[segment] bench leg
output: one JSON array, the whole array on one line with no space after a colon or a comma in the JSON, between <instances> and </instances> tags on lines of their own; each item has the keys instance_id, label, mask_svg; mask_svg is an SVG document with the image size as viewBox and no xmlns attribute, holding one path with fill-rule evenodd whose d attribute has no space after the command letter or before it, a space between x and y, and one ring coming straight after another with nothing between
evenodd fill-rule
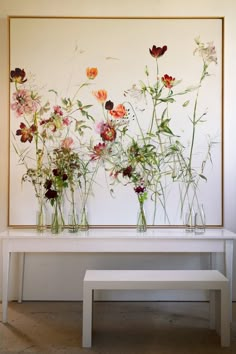
<instances>
[{"instance_id":1,"label":"bench leg","mask_svg":"<svg viewBox=\"0 0 236 354\"><path fill-rule=\"evenodd\" d=\"M222 347L226 347L230 346L230 314L229 310L230 306L230 292L229 287L226 286L225 288L222 288L221 293L221 345Z\"/></svg>"},{"instance_id":2,"label":"bench leg","mask_svg":"<svg viewBox=\"0 0 236 354\"><path fill-rule=\"evenodd\" d=\"M210 325L210 329L216 329L216 315L217 310L216 305L216 294L215 290L210 290L209 293L209 313Z\"/></svg>"},{"instance_id":3,"label":"bench leg","mask_svg":"<svg viewBox=\"0 0 236 354\"><path fill-rule=\"evenodd\" d=\"M83 311L82 340L82 346L85 347L91 347L92 341L92 316L93 296L93 290L88 287L84 284L83 293Z\"/></svg>"}]
</instances>

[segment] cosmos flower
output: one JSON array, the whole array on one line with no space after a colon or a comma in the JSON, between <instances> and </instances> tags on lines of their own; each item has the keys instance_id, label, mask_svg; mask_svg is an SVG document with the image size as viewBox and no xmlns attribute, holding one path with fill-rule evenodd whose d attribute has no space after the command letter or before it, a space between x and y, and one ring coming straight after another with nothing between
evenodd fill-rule
<instances>
[{"instance_id":1,"label":"cosmos flower","mask_svg":"<svg viewBox=\"0 0 236 354\"><path fill-rule=\"evenodd\" d=\"M21 142L25 143L25 142L29 141L31 144L31 142L33 138L33 134L37 131L37 127L34 124L32 125L28 128L22 121L20 124L20 129L17 130L16 133L17 136L21 136Z\"/></svg>"}]
</instances>

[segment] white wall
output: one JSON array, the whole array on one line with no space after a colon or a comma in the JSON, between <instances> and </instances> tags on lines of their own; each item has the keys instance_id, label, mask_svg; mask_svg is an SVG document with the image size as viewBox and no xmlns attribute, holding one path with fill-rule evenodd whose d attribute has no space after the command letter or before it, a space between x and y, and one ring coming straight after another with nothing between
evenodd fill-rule
<instances>
[{"instance_id":1,"label":"white wall","mask_svg":"<svg viewBox=\"0 0 236 354\"><path fill-rule=\"evenodd\" d=\"M236 29L235 24L236 2L232 0L199 0L195 2L187 0L98 0L43 0L39 1L33 0L0 0L0 108L0 224L0 231L7 226L8 174L8 85L9 80L7 26L7 15L46 16L154 16L158 17L165 16L225 16L225 68L224 73L225 77L224 144L225 148L224 161L224 174L225 202L224 209L225 227L236 232L236 220L235 216L236 204L236 160L235 156L236 142L234 131L236 130L236 109L234 96L236 77L235 59L236 55ZM120 265L138 267L142 264L144 268L159 266L161 267L170 266L169 260L155 255L149 258L145 257L131 257L102 255L98 256L54 255L27 255L24 294L25 299L68 299L75 300L81 297L81 281L84 268L92 266L108 266L119 267ZM195 258L188 256L184 259L177 257L173 259L171 266L176 267L182 267L183 260L190 267L207 265L208 257L199 258L196 254ZM11 296L15 298L16 290L17 268L15 264L11 285ZM236 275L234 283L234 293L236 298ZM233 271L236 274L236 263ZM17 262L16 257L12 261Z\"/></svg>"}]
</instances>

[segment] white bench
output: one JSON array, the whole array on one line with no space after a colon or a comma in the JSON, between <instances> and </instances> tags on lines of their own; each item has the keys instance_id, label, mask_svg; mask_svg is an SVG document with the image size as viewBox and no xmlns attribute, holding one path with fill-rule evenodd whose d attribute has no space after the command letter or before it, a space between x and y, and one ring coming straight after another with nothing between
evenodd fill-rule
<instances>
[{"instance_id":1,"label":"white bench","mask_svg":"<svg viewBox=\"0 0 236 354\"><path fill-rule=\"evenodd\" d=\"M92 341L92 317L93 291L98 289L103 290L112 290L116 289L123 290L195 290L210 290L210 328L215 329L220 333L221 339L221 346L230 346L230 307L229 280L222 274L215 270L87 270L84 277L83 286L83 324L82 343L83 347L91 347Z\"/></svg>"}]
</instances>

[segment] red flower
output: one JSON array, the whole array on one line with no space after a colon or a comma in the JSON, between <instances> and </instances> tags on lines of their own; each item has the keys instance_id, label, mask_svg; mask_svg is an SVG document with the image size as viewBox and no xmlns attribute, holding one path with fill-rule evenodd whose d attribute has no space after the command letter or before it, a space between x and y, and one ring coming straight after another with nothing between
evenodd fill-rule
<instances>
[{"instance_id":1,"label":"red flower","mask_svg":"<svg viewBox=\"0 0 236 354\"><path fill-rule=\"evenodd\" d=\"M149 47L149 51L151 55L155 58L157 58L161 56L166 52L167 48L167 47L165 44L162 48L160 47L156 47L154 44L151 50Z\"/></svg>"},{"instance_id":2,"label":"red flower","mask_svg":"<svg viewBox=\"0 0 236 354\"><path fill-rule=\"evenodd\" d=\"M146 187L141 185L140 185L136 187L135 186L134 190L137 194L144 193L146 189Z\"/></svg>"},{"instance_id":3,"label":"red flower","mask_svg":"<svg viewBox=\"0 0 236 354\"><path fill-rule=\"evenodd\" d=\"M31 143L31 142L33 138L33 133L35 133L37 129L37 128L34 124L32 125L28 128L26 126L22 121L20 124L20 130L19 128L16 132L16 135L19 136L21 135L21 142L25 142L24 143L28 141Z\"/></svg>"},{"instance_id":4,"label":"red flower","mask_svg":"<svg viewBox=\"0 0 236 354\"><path fill-rule=\"evenodd\" d=\"M117 105L115 109L109 111L110 114L115 118L123 118L127 113L126 109L125 109L124 105L120 104L118 105Z\"/></svg>"},{"instance_id":5,"label":"red flower","mask_svg":"<svg viewBox=\"0 0 236 354\"><path fill-rule=\"evenodd\" d=\"M103 155L106 150L106 144L104 143L98 143L98 144L94 146L93 150L93 154L91 155L91 159L94 160L98 159Z\"/></svg>"},{"instance_id":6,"label":"red flower","mask_svg":"<svg viewBox=\"0 0 236 354\"><path fill-rule=\"evenodd\" d=\"M129 166L124 169L123 170L123 176L125 177L126 176L130 178L131 178L133 169L132 166L129 165Z\"/></svg>"},{"instance_id":7,"label":"red flower","mask_svg":"<svg viewBox=\"0 0 236 354\"><path fill-rule=\"evenodd\" d=\"M173 78L173 77L166 74L161 78L161 79L165 87L170 89L171 88L172 88L174 84L175 78Z\"/></svg>"},{"instance_id":8,"label":"red flower","mask_svg":"<svg viewBox=\"0 0 236 354\"><path fill-rule=\"evenodd\" d=\"M25 79L26 74L24 70L25 69L15 68L15 70L11 70L10 73L10 82L20 83L21 84L27 81L26 77Z\"/></svg>"},{"instance_id":9,"label":"red flower","mask_svg":"<svg viewBox=\"0 0 236 354\"><path fill-rule=\"evenodd\" d=\"M105 123L101 128L101 130L100 135L104 142L105 141L114 141L116 138L116 131L112 125Z\"/></svg>"}]
</instances>

